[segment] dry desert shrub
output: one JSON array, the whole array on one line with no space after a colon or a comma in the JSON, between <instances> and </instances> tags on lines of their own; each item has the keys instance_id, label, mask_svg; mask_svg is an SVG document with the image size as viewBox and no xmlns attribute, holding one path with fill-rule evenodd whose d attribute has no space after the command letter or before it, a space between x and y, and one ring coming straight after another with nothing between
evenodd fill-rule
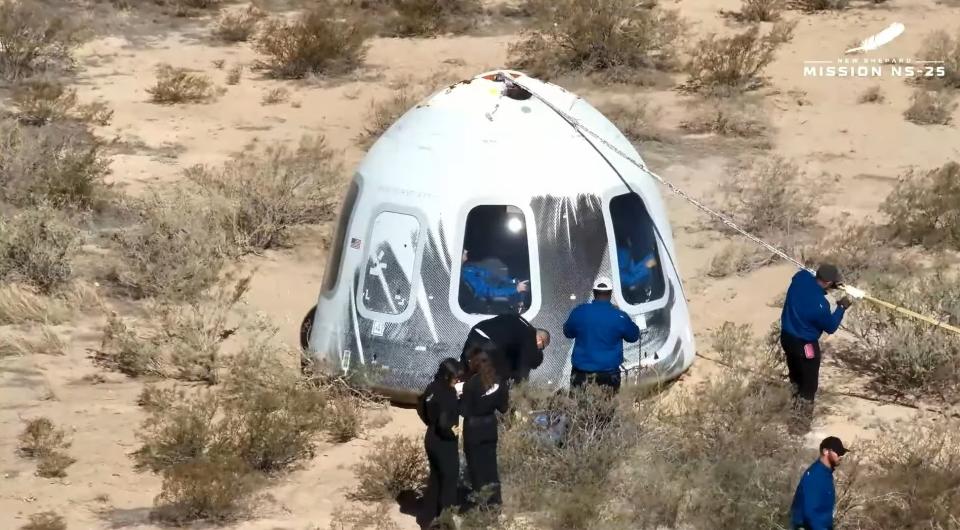
<instances>
[{"instance_id":1,"label":"dry desert shrub","mask_svg":"<svg viewBox=\"0 0 960 530\"><path fill-rule=\"evenodd\" d=\"M256 50L267 58L259 62L258 66L266 70L274 77L287 78L302 78L309 74L335 75L352 71L363 63L368 48L366 41L373 33L372 29L362 17L348 14L344 19L329 2L322 2L316 6L304 12L292 21L277 18L265 21L255 44Z\"/></svg>"},{"instance_id":2,"label":"dry desert shrub","mask_svg":"<svg viewBox=\"0 0 960 530\"><path fill-rule=\"evenodd\" d=\"M363 422L364 416L363 403L361 399L349 396L344 396L331 403L328 412L328 419L326 430L329 439L335 443L344 443L359 437L363 430Z\"/></svg>"},{"instance_id":3,"label":"dry desert shrub","mask_svg":"<svg viewBox=\"0 0 960 530\"><path fill-rule=\"evenodd\" d=\"M841 10L847 8L849 5L849 0L791 0L790 4L793 8L808 12L824 11L829 10Z\"/></svg>"},{"instance_id":4,"label":"dry desert shrub","mask_svg":"<svg viewBox=\"0 0 960 530\"><path fill-rule=\"evenodd\" d=\"M0 121L0 197L12 204L19 206L31 206L47 200L55 206L74 206L82 208L100 208L107 196L108 187L103 179L109 171L109 160L104 152L103 143L92 134L84 124L72 122L57 122L39 127L25 127L12 120Z\"/></svg>"},{"instance_id":5,"label":"dry desert shrub","mask_svg":"<svg viewBox=\"0 0 960 530\"><path fill-rule=\"evenodd\" d=\"M809 184L797 165L779 156L756 161L750 169L732 171L728 180L721 187L726 211L740 227L752 233L785 235L789 237L794 231L813 225L816 213L815 196L806 188Z\"/></svg>"},{"instance_id":6,"label":"dry desert shrub","mask_svg":"<svg viewBox=\"0 0 960 530\"><path fill-rule=\"evenodd\" d=\"M763 83L761 77L763 69L772 62L779 47L792 38L795 22L777 22L768 33L761 34L760 24L754 24L744 32L728 37L721 37L711 34L700 40L690 53L691 57L685 66L690 76L689 86L695 88L724 95L754 88Z\"/></svg>"},{"instance_id":7,"label":"dry desert shrub","mask_svg":"<svg viewBox=\"0 0 960 530\"><path fill-rule=\"evenodd\" d=\"M947 125L951 123L953 112L958 108L952 93L944 89L936 90L931 90L921 87L915 90L911 97L911 104L904 112L904 116L907 120L920 125Z\"/></svg>"},{"instance_id":8,"label":"dry desert shrub","mask_svg":"<svg viewBox=\"0 0 960 530\"><path fill-rule=\"evenodd\" d=\"M0 218L0 279L6 282L13 281L22 282L38 288L42 293L48 294L65 286L73 276L73 260L79 246L79 231L65 222L55 209L41 204L38 208L25 210L9 219Z\"/></svg>"},{"instance_id":9,"label":"dry desert shrub","mask_svg":"<svg viewBox=\"0 0 960 530\"><path fill-rule=\"evenodd\" d=\"M261 20L267 16L265 12L254 5L250 3L245 10L236 10L223 13L219 19L213 31L215 36L226 42L245 42L251 39L255 34Z\"/></svg>"},{"instance_id":10,"label":"dry desert shrub","mask_svg":"<svg viewBox=\"0 0 960 530\"><path fill-rule=\"evenodd\" d=\"M31 287L12 283L4 283L0 288L0 325L18 325L32 323L51 324L55 325L67 321L72 315L72 311L62 299L44 296Z\"/></svg>"},{"instance_id":11,"label":"dry desert shrub","mask_svg":"<svg viewBox=\"0 0 960 530\"><path fill-rule=\"evenodd\" d=\"M846 319L845 326L854 337L854 341L837 348L836 356L852 369L871 378L874 390L887 395L918 397L956 402L960 395L960 336L922 321L904 317L898 313L877 305L864 303L858 306ZM872 296L932 317L955 326L960 325L960 282L955 276L939 272L872 281L868 291Z\"/></svg>"},{"instance_id":12,"label":"dry desert shrub","mask_svg":"<svg viewBox=\"0 0 960 530\"><path fill-rule=\"evenodd\" d=\"M370 502L390 500L396 499L403 492L421 492L427 477L427 463L422 444L419 439L401 435L380 438L365 461L354 466L354 473L359 482L356 490L352 495L355 499Z\"/></svg>"},{"instance_id":13,"label":"dry desert shrub","mask_svg":"<svg viewBox=\"0 0 960 530\"><path fill-rule=\"evenodd\" d=\"M260 101L264 105L272 105L284 102L289 98L289 91L281 86L270 90L264 94Z\"/></svg>"},{"instance_id":14,"label":"dry desert shrub","mask_svg":"<svg viewBox=\"0 0 960 530\"><path fill-rule=\"evenodd\" d=\"M157 66L156 71L157 78L154 86L145 89L151 96L151 102L162 104L195 103L207 101L215 96L213 84L209 77L203 74L192 73L184 68L176 68L164 63Z\"/></svg>"},{"instance_id":15,"label":"dry desert shrub","mask_svg":"<svg viewBox=\"0 0 960 530\"><path fill-rule=\"evenodd\" d=\"M826 234L800 249L801 261L805 263L831 263L837 265L843 273L845 282L854 285L873 279L880 275L895 275L906 274L917 266L904 256L898 256L890 243L887 231L884 227L865 223L855 224L844 220L837 223L832 223Z\"/></svg>"},{"instance_id":16,"label":"dry desert shrub","mask_svg":"<svg viewBox=\"0 0 960 530\"><path fill-rule=\"evenodd\" d=\"M288 471L312 456L317 437L326 428L329 406L341 396L327 386L319 385L279 362L287 352L265 340L252 340L232 362L221 386L195 391L178 388L153 389L140 399L148 415L137 434L143 445L132 455L138 470L148 470L164 477L163 489L156 501L157 515L180 522L198 519L226 519L240 512L266 476Z\"/></svg>"},{"instance_id":17,"label":"dry desert shrub","mask_svg":"<svg viewBox=\"0 0 960 530\"><path fill-rule=\"evenodd\" d=\"M25 356L34 354L53 355L64 355L64 350L66 346L60 337L53 330L45 325L40 331L40 336L35 338L27 337L0 337L0 357L11 356Z\"/></svg>"},{"instance_id":18,"label":"dry desert shrub","mask_svg":"<svg viewBox=\"0 0 960 530\"><path fill-rule=\"evenodd\" d=\"M334 510L331 515L330 530L399 530L399 526L394 522L391 515L392 501L388 502L380 502L368 509L363 506L356 506L348 508L341 506Z\"/></svg>"},{"instance_id":19,"label":"dry desert shrub","mask_svg":"<svg viewBox=\"0 0 960 530\"><path fill-rule=\"evenodd\" d=\"M217 203L222 205L217 225L225 232L229 244L241 253L255 252L284 244L288 230L295 225L320 223L331 219L336 209L335 198L338 194L341 164L323 136L307 136L302 137L296 149L290 149L284 144L271 145L261 152L247 152L238 154L218 170L198 165L187 170L186 175Z\"/></svg>"},{"instance_id":20,"label":"dry desert shrub","mask_svg":"<svg viewBox=\"0 0 960 530\"><path fill-rule=\"evenodd\" d=\"M899 177L897 184L881 205L880 211L888 216L888 226L892 237L909 244L920 244L930 248L947 248L960 249L960 163L948 162L942 166L924 173L911 169Z\"/></svg>"},{"instance_id":21,"label":"dry desert shrub","mask_svg":"<svg viewBox=\"0 0 960 530\"><path fill-rule=\"evenodd\" d=\"M960 460L960 441L957 434L960 424L955 420L944 420L930 426L915 425L908 428L885 427L877 440L863 444L862 466L865 470L854 485L861 504L853 515L851 523L860 523L859 528L954 528L960 519Z\"/></svg>"},{"instance_id":22,"label":"dry desert shrub","mask_svg":"<svg viewBox=\"0 0 960 530\"><path fill-rule=\"evenodd\" d=\"M32 0L3 0L0 4L0 40L3 44L0 48L0 77L9 80L15 80L41 72L72 65L72 51L80 42L79 26L72 23L62 11L50 8L47 4Z\"/></svg>"},{"instance_id":23,"label":"dry desert shrub","mask_svg":"<svg viewBox=\"0 0 960 530\"><path fill-rule=\"evenodd\" d=\"M167 197L154 191L136 205L140 218L139 223L112 236L119 260L113 265L108 278L134 298L160 298L171 301L193 301L216 282L230 252L230 242L222 227L225 207L177 185Z\"/></svg>"},{"instance_id":24,"label":"dry desert shrub","mask_svg":"<svg viewBox=\"0 0 960 530\"><path fill-rule=\"evenodd\" d=\"M880 87L878 86L872 86L863 92L858 98L858 103L881 103L885 101L885 97Z\"/></svg>"},{"instance_id":25,"label":"dry desert shrub","mask_svg":"<svg viewBox=\"0 0 960 530\"><path fill-rule=\"evenodd\" d=\"M777 260L777 256L763 249L752 243L736 242L725 245L722 250L711 259L707 272L708 277L723 278L732 275L743 275L770 264Z\"/></svg>"},{"instance_id":26,"label":"dry desert shrub","mask_svg":"<svg viewBox=\"0 0 960 530\"><path fill-rule=\"evenodd\" d=\"M677 11L665 10L655 6L645 6L631 0L558 0L554 2L536 2L531 11L533 20L530 28L523 31L521 41L511 46L509 51L513 65L533 75L546 78L568 72L600 73L613 78L628 77L631 72L653 69L669 69L675 66L679 42L683 38L686 26Z\"/></svg>"},{"instance_id":27,"label":"dry desert shrub","mask_svg":"<svg viewBox=\"0 0 960 530\"><path fill-rule=\"evenodd\" d=\"M108 125L114 112L101 102L79 105L75 90L67 88L57 80L45 78L33 78L20 83L13 88L12 100L18 110L16 117L22 123L28 125L44 125L53 121L76 120L101 125Z\"/></svg>"},{"instance_id":28,"label":"dry desert shrub","mask_svg":"<svg viewBox=\"0 0 960 530\"><path fill-rule=\"evenodd\" d=\"M20 527L20 530L67 530L67 526L62 516L52 511L35 513L31 515L28 523Z\"/></svg>"},{"instance_id":29,"label":"dry desert shrub","mask_svg":"<svg viewBox=\"0 0 960 530\"><path fill-rule=\"evenodd\" d=\"M239 84L243 71L243 64L237 64L232 67L227 73L226 79L225 81L227 85L235 85Z\"/></svg>"},{"instance_id":30,"label":"dry desert shrub","mask_svg":"<svg viewBox=\"0 0 960 530\"><path fill-rule=\"evenodd\" d=\"M740 19L756 22L773 22L780 19L781 13L785 7L785 0L743 0L741 9L738 14Z\"/></svg>"},{"instance_id":31,"label":"dry desert shrub","mask_svg":"<svg viewBox=\"0 0 960 530\"><path fill-rule=\"evenodd\" d=\"M164 303L152 304L147 308L155 324L144 329L131 327L116 314L110 316L104 329L101 345L96 357L101 364L132 377L153 375L212 384L219 382L218 370L221 366L221 344L236 331L239 324L234 325L232 318L236 308L249 286L249 278L243 278L233 285L221 284L205 297L183 305ZM265 328L254 323L241 320L251 332L264 332Z\"/></svg>"},{"instance_id":32,"label":"dry desert shrub","mask_svg":"<svg viewBox=\"0 0 960 530\"><path fill-rule=\"evenodd\" d=\"M376 100L371 102L363 132L358 136L357 141L362 147L369 147L391 126L405 113L409 110L422 98L426 96L425 90L414 88L409 81L404 80L398 83L394 93L391 97L383 100Z\"/></svg>"},{"instance_id":33,"label":"dry desert shrub","mask_svg":"<svg viewBox=\"0 0 960 530\"><path fill-rule=\"evenodd\" d=\"M928 35L924 40L920 49L917 54L918 59L928 61L943 61L942 65L938 64L933 66L943 66L945 71L945 77L928 77L924 75L919 76L918 79L936 84L943 84L955 88L960 88L960 41L944 30L937 30Z\"/></svg>"},{"instance_id":34,"label":"dry desert shrub","mask_svg":"<svg viewBox=\"0 0 960 530\"><path fill-rule=\"evenodd\" d=\"M18 438L18 451L24 457L37 459L37 474L42 477L53 478L58 478L66 476L66 469L76 461L64 452L71 444L66 438L66 433L61 429L56 428L52 421L45 417L39 417L27 421L25 429Z\"/></svg>"},{"instance_id":35,"label":"dry desert shrub","mask_svg":"<svg viewBox=\"0 0 960 530\"><path fill-rule=\"evenodd\" d=\"M651 141L668 141L671 135L660 123L662 108L645 99L639 99L628 104L612 102L601 105L599 109L624 135L629 141L639 143Z\"/></svg>"},{"instance_id":36,"label":"dry desert shrub","mask_svg":"<svg viewBox=\"0 0 960 530\"><path fill-rule=\"evenodd\" d=\"M483 11L483 4L478 0L389 0L396 13L389 23L390 31L393 35L402 37L417 36L432 36L445 33L462 33L472 28Z\"/></svg>"},{"instance_id":37,"label":"dry desert shrub","mask_svg":"<svg viewBox=\"0 0 960 530\"><path fill-rule=\"evenodd\" d=\"M768 135L771 128L769 120L758 103L748 101L738 98L708 98L701 105L697 105L698 110L690 119L681 122L680 127L692 133L711 133L726 137L748 139L761 139Z\"/></svg>"},{"instance_id":38,"label":"dry desert shrub","mask_svg":"<svg viewBox=\"0 0 960 530\"><path fill-rule=\"evenodd\" d=\"M715 350L721 357L724 362L733 362L738 354L742 354L747 349L746 345L750 344L754 339L749 324L744 324L738 325L729 321L725 321L712 335L712 344Z\"/></svg>"}]
</instances>

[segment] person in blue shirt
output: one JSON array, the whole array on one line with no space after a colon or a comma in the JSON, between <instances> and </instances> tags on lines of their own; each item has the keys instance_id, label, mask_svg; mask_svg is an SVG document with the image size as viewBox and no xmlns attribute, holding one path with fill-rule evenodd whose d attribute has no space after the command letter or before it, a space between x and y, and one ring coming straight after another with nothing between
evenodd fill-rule
<instances>
[{"instance_id":1,"label":"person in blue shirt","mask_svg":"<svg viewBox=\"0 0 960 530\"><path fill-rule=\"evenodd\" d=\"M615 392L619 390L621 381L620 367L623 362L623 341L632 343L639 340L640 331L629 315L612 304L612 282L606 278L601 278L595 285L593 290L594 300L588 303L580 304L572 310L563 326L564 336L574 341L571 363L571 388L580 387L589 381L610 388Z\"/></svg>"},{"instance_id":2,"label":"person in blue shirt","mask_svg":"<svg viewBox=\"0 0 960 530\"><path fill-rule=\"evenodd\" d=\"M617 253L621 285L623 289L628 290L634 289L646 283L651 276L651 269L657 265L653 253L649 253L641 260L637 262L633 261L629 250L625 248L618 248Z\"/></svg>"},{"instance_id":3,"label":"person in blue shirt","mask_svg":"<svg viewBox=\"0 0 960 530\"><path fill-rule=\"evenodd\" d=\"M820 445L820 456L804 473L797 486L790 512L790 524L792 530L832 530L836 496L833 478L833 471L840 463L842 458L848 451L837 437L831 436L824 439Z\"/></svg>"},{"instance_id":4,"label":"person in blue shirt","mask_svg":"<svg viewBox=\"0 0 960 530\"><path fill-rule=\"evenodd\" d=\"M841 282L839 271L832 264L822 264L815 275L804 269L797 272L793 277L787 292L781 316L781 332L780 341L784 353L794 397L794 405L798 421L794 426L800 432L808 431L812 420L814 401L818 386L821 352L819 340L824 332L831 334L837 331L847 310L852 304L851 299L845 296L837 302L837 308L831 312L829 302L825 296L828 291L838 288Z\"/></svg>"},{"instance_id":5,"label":"person in blue shirt","mask_svg":"<svg viewBox=\"0 0 960 530\"><path fill-rule=\"evenodd\" d=\"M499 301L503 301L511 305L515 305L521 301L521 295L529 289L529 280L517 282L505 274L501 274L493 269L501 267L484 266L480 263L468 261L468 251L464 248L462 256L461 278L469 287L475 299L485 304L491 304Z\"/></svg>"}]
</instances>

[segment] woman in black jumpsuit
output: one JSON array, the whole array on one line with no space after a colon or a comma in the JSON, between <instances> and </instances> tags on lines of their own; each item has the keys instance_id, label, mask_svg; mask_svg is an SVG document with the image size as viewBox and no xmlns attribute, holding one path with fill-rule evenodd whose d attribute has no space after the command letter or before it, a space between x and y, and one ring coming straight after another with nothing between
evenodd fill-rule
<instances>
[{"instance_id":1,"label":"woman in black jumpsuit","mask_svg":"<svg viewBox=\"0 0 960 530\"><path fill-rule=\"evenodd\" d=\"M467 463L467 469L473 491L478 497L477 502L484 502L491 507L498 507L502 502L497 458L498 422L495 412L507 413L508 393L507 386L499 380L489 353L482 347L477 347L468 356L472 376L464 386L461 402L461 413L464 418L464 450Z\"/></svg>"},{"instance_id":2,"label":"woman in black jumpsuit","mask_svg":"<svg viewBox=\"0 0 960 530\"><path fill-rule=\"evenodd\" d=\"M458 399L455 386L461 376L461 367L459 362L451 357L441 362L432 382L428 385L418 401L417 411L427 428L424 438L424 442L430 469L429 482L424 497L424 514L432 522L447 508L455 506L457 499L457 491L460 469L459 464L458 437L455 430L459 424Z\"/></svg>"}]
</instances>

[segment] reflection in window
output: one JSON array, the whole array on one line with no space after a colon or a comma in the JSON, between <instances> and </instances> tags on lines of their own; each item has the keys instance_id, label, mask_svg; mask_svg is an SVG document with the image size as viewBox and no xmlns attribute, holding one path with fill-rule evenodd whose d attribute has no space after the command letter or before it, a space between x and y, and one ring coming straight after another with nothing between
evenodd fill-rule
<instances>
[{"instance_id":1,"label":"reflection in window","mask_svg":"<svg viewBox=\"0 0 960 530\"><path fill-rule=\"evenodd\" d=\"M369 311L389 315L399 315L409 306L412 289L412 284L420 226L418 219L414 216L392 212L382 212L375 218L368 246L369 251L365 267L362 288L362 303Z\"/></svg>"},{"instance_id":2,"label":"reflection in window","mask_svg":"<svg viewBox=\"0 0 960 530\"><path fill-rule=\"evenodd\" d=\"M528 245L526 220L522 211L518 207L485 205L473 208L467 216L459 288L459 305L465 313L494 315L504 313L522 313L530 307L531 299L530 272L530 257Z\"/></svg>"},{"instance_id":3,"label":"reflection in window","mask_svg":"<svg viewBox=\"0 0 960 530\"><path fill-rule=\"evenodd\" d=\"M332 241L333 245L327 261L323 284L323 290L328 292L334 289L337 282L342 262L346 233L358 195L359 187L356 177L351 183L346 193L338 219L335 234Z\"/></svg>"},{"instance_id":4,"label":"reflection in window","mask_svg":"<svg viewBox=\"0 0 960 530\"><path fill-rule=\"evenodd\" d=\"M653 223L641 198L635 192L614 197L610 203L610 213L613 225L616 248L616 257L619 271L621 291L624 300L631 305L644 303L661 298L666 290Z\"/></svg>"}]
</instances>

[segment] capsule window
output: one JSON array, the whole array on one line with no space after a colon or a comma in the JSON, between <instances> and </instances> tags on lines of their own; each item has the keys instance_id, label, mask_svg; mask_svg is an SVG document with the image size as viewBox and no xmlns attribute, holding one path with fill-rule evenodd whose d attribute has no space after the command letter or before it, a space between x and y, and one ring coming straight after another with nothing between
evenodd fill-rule
<instances>
[{"instance_id":1,"label":"capsule window","mask_svg":"<svg viewBox=\"0 0 960 530\"><path fill-rule=\"evenodd\" d=\"M533 287L530 282L531 269L526 217L518 207L504 205L483 205L472 208L466 219L464 243L461 253L461 266L458 299L461 308L465 313L492 315L507 313L523 313L530 307Z\"/></svg>"},{"instance_id":2,"label":"capsule window","mask_svg":"<svg viewBox=\"0 0 960 530\"><path fill-rule=\"evenodd\" d=\"M322 289L327 292L332 292L337 283L343 259L343 253L348 226L359 194L359 184L355 178L351 183L345 195L339 215L330 253L327 262Z\"/></svg>"},{"instance_id":3,"label":"capsule window","mask_svg":"<svg viewBox=\"0 0 960 530\"><path fill-rule=\"evenodd\" d=\"M369 311L386 315L399 315L405 312L411 303L412 288L416 262L416 255L421 232L419 220L412 215L383 211L375 218L371 232L360 291L362 295L362 304Z\"/></svg>"},{"instance_id":4,"label":"capsule window","mask_svg":"<svg viewBox=\"0 0 960 530\"><path fill-rule=\"evenodd\" d=\"M618 270L621 293L625 302L632 305L638 305L663 298L665 291L665 283L654 224L640 196L633 192L613 197L609 205L615 240L615 260Z\"/></svg>"}]
</instances>

